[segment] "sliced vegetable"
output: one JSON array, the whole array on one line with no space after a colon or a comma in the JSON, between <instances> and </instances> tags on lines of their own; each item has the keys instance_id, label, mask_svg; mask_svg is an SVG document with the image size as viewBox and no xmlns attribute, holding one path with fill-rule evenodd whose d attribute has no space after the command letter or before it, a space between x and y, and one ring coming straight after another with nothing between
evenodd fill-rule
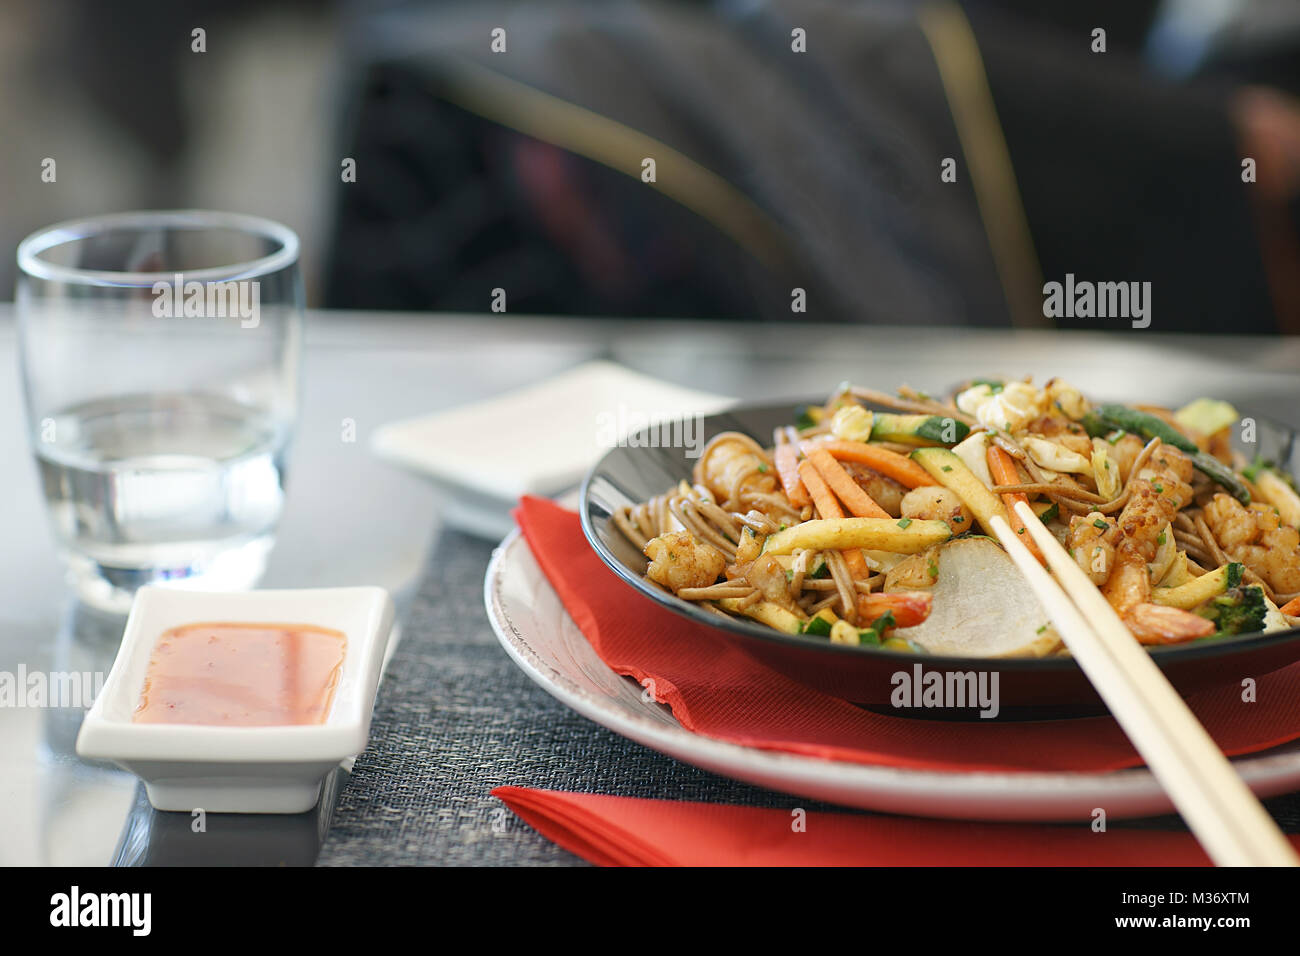
<instances>
[{"instance_id":1,"label":"sliced vegetable","mask_svg":"<svg viewBox=\"0 0 1300 956\"><path fill-rule=\"evenodd\" d=\"M876 413L870 438L880 441L889 441L918 446L955 444L966 438L970 431L969 426L959 420L932 415L910 415L887 413Z\"/></svg>"},{"instance_id":2,"label":"sliced vegetable","mask_svg":"<svg viewBox=\"0 0 1300 956\"><path fill-rule=\"evenodd\" d=\"M747 606L742 606L745 599L739 598L720 598L716 603L725 610L741 614L788 634L801 634L804 622L800 617L782 606L770 601L761 601Z\"/></svg>"},{"instance_id":3,"label":"sliced vegetable","mask_svg":"<svg viewBox=\"0 0 1300 956\"><path fill-rule=\"evenodd\" d=\"M831 432L838 439L864 442L870 439L873 430L874 414L860 405L848 405L836 411L831 422Z\"/></svg>"},{"instance_id":4,"label":"sliced vegetable","mask_svg":"<svg viewBox=\"0 0 1300 956\"><path fill-rule=\"evenodd\" d=\"M975 431L964 440L955 446L952 450L985 486L991 488L994 483L987 464L987 449L992 443L988 431Z\"/></svg>"},{"instance_id":5,"label":"sliced vegetable","mask_svg":"<svg viewBox=\"0 0 1300 956\"><path fill-rule=\"evenodd\" d=\"M933 485L934 481L927 472L906 457L886 448L857 441L831 441L827 442L803 442L802 449L806 456L814 450L823 449L837 460L862 464L910 488Z\"/></svg>"},{"instance_id":6,"label":"sliced vegetable","mask_svg":"<svg viewBox=\"0 0 1300 956\"><path fill-rule=\"evenodd\" d=\"M916 553L948 539L952 535L946 522L931 520L915 520L907 529L899 528L895 519L847 517L842 518L810 520L770 536L766 540L764 553L779 555L789 553L798 548L813 549L854 549L867 548L906 554Z\"/></svg>"},{"instance_id":7,"label":"sliced vegetable","mask_svg":"<svg viewBox=\"0 0 1300 956\"><path fill-rule=\"evenodd\" d=\"M1041 564L1046 564L1045 559L1026 527L1015 506L1022 502L1028 504L1028 496L1023 493L1003 493L1001 497L1012 530L1021 537L1026 546ZM987 464L996 484L1007 485L1019 483L1020 479L1013 460L1009 453L999 446L990 443L987 452Z\"/></svg>"},{"instance_id":8,"label":"sliced vegetable","mask_svg":"<svg viewBox=\"0 0 1300 956\"><path fill-rule=\"evenodd\" d=\"M812 451L807 460L811 463L825 482L853 516L867 518L890 518L888 512L881 508L825 449L818 448Z\"/></svg>"},{"instance_id":9,"label":"sliced vegetable","mask_svg":"<svg viewBox=\"0 0 1300 956\"><path fill-rule=\"evenodd\" d=\"M1213 598L1239 585L1244 568L1241 563L1232 562L1176 587L1164 588L1156 587L1152 593L1152 602L1162 605L1188 610L1198 607Z\"/></svg>"},{"instance_id":10,"label":"sliced vegetable","mask_svg":"<svg viewBox=\"0 0 1300 956\"><path fill-rule=\"evenodd\" d=\"M1300 617L1300 597L1297 597L1285 604L1279 609L1281 613L1291 617Z\"/></svg>"},{"instance_id":11,"label":"sliced vegetable","mask_svg":"<svg viewBox=\"0 0 1300 956\"><path fill-rule=\"evenodd\" d=\"M1141 435L1148 440L1157 436L1163 442L1190 454L1195 453L1199 450L1197 445L1179 430L1158 416L1117 404L1106 404L1097 407L1083 418L1085 426L1093 437L1102 437L1111 429L1121 429Z\"/></svg>"},{"instance_id":12,"label":"sliced vegetable","mask_svg":"<svg viewBox=\"0 0 1300 956\"><path fill-rule=\"evenodd\" d=\"M1187 556L1184 552L1178 551L1165 574L1157 583L1157 588L1175 588L1196 579L1189 568Z\"/></svg>"},{"instance_id":13,"label":"sliced vegetable","mask_svg":"<svg viewBox=\"0 0 1300 956\"><path fill-rule=\"evenodd\" d=\"M773 458L783 489L791 503L798 509L811 504L811 498L799 476L798 467L798 451L794 444L788 442L775 447Z\"/></svg>"},{"instance_id":14,"label":"sliced vegetable","mask_svg":"<svg viewBox=\"0 0 1300 956\"><path fill-rule=\"evenodd\" d=\"M884 643L887 647L888 643L885 638L885 632L893 628L898 624L892 611L886 610L883 614L871 622L868 628L859 632L859 643Z\"/></svg>"},{"instance_id":15,"label":"sliced vegetable","mask_svg":"<svg viewBox=\"0 0 1300 956\"><path fill-rule=\"evenodd\" d=\"M1212 456L1202 452L1197 452L1191 455L1192 461L1196 468L1208 477L1219 484L1243 504L1249 504L1251 499L1250 491L1231 468Z\"/></svg>"},{"instance_id":16,"label":"sliced vegetable","mask_svg":"<svg viewBox=\"0 0 1300 956\"><path fill-rule=\"evenodd\" d=\"M1208 437L1240 420L1239 412L1229 402L1202 397L1189 403L1174 413L1175 420L1182 426Z\"/></svg>"},{"instance_id":17,"label":"sliced vegetable","mask_svg":"<svg viewBox=\"0 0 1300 956\"><path fill-rule=\"evenodd\" d=\"M813 500L818 512L824 519L833 520L845 518L843 509L811 461L806 460L798 466L798 473ZM870 570L860 550L855 547L843 552L843 556L849 569L851 576L856 580L864 580L870 576ZM790 531L806 526L810 522L805 522ZM771 541L770 537L765 544L765 548ZM778 535L786 533L778 531Z\"/></svg>"},{"instance_id":18,"label":"sliced vegetable","mask_svg":"<svg viewBox=\"0 0 1300 956\"><path fill-rule=\"evenodd\" d=\"M1092 464L1089 459L1052 441L1034 436L1027 436L1021 440L1024 448L1041 467L1057 472L1092 474Z\"/></svg>"},{"instance_id":19,"label":"sliced vegetable","mask_svg":"<svg viewBox=\"0 0 1300 956\"><path fill-rule=\"evenodd\" d=\"M1006 508L994 493L990 491L951 450L939 448L921 448L912 453L912 459L923 468L942 485L953 491L973 515L987 534L995 535L989 520L995 515L1006 518Z\"/></svg>"},{"instance_id":20,"label":"sliced vegetable","mask_svg":"<svg viewBox=\"0 0 1300 956\"><path fill-rule=\"evenodd\" d=\"M833 628L839 621L835 614L828 609L824 608L803 624L802 633L813 636L819 636L823 637L830 636Z\"/></svg>"},{"instance_id":21,"label":"sliced vegetable","mask_svg":"<svg viewBox=\"0 0 1300 956\"><path fill-rule=\"evenodd\" d=\"M848 622L843 620L837 620L830 630L829 641L834 644L841 644L856 645L861 644L858 629Z\"/></svg>"},{"instance_id":22,"label":"sliced vegetable","mask_svg":"<svg viewBox=\"0 0 1300 956\"><path fill-rule=\"evenodd\" d=\"M1166 576L1172 565L1178 552L1171 524L1167 523L1163 530L1157 536L1157 549L1152 561L1148 565L1151 581L1155 583L1160 581Z\"/></svg>"},{"instance_id":23,"label":"sliced vegetable","mask_svg":"<svg viewBox=\"0 0 1300 956\"><path fill-rule=\"evenodd\" d=\"M1258 632L1264 629L1268 612L1267 599L1258 584L1245 587L1235 587L1215 597L1197 610L1197 614L1210 620L1216 627L1218 635L1231 635Z\"/></svg>"},{"instance_id":24,"label":"sliced vegetable","mask_svg":"<svg viewBox=\"0 0 1300 956\"><path fill-rule=\"evenodd\" d=\"M1102 438L1093 438L1091 460L1092 471L1098 494L1108 501L1114 500L1121 492L1121 480L1119 470L1115 462L1111 460L1109 453L1111 446L1109 442Z\"/></svg>"},{"instance_id":25,"label":"sliced vegetable","mask_svg":"<svg viewBox=\"0 0 1300 956\"><path fill-rule=\"evenodd\" d=\"M806 460L799 463L797 470L799 476L810 496L819 514L824 518L836 518L844 516L843 508L811 461Z\"/></svg>"}]
</instances>

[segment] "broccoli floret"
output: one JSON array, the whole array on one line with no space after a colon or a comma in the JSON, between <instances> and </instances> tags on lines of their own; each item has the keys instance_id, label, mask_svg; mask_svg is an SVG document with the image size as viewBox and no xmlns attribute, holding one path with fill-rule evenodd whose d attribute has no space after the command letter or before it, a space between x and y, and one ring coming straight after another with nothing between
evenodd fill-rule
<instances>
[{"instance_id":1,"label":"broccoli floret","mask_svg":"<svg viewBox=\"0 0 1300 956\"><path fill-rule=\"evenodd\" d=\"M1217 636L1263 631L1267 609L1263 590L1257 585L1233 587L1202 605L1196 612L1216 623Z\"/></svg>"}]
</instances>

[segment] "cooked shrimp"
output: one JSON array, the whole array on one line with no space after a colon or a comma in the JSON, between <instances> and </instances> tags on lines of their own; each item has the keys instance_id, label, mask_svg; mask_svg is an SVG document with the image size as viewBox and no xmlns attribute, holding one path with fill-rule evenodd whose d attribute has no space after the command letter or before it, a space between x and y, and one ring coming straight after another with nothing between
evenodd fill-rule
<instances>
[{"instance_id":1,"label":"cooked shrimp","mask_svg":"<svg viewBox=\"0 0 1300 956\"><path fill-rule=\"evenodd\" d=\"M1256 502L1247 509L1229 495L1218 493L1204 508L1205 519L1220 546L1228 556L1243 564L1258 575L1277 593L1286 594L1300 591L1300 530L1281 524L1278 513L1270 506Z\"/></svg>"},{"instance_id":2,"label":"cooked shrimp","mask_svg":"<svg viewBox=\"0 0 1300 956\"><path fill-rule=\"evenodd\" d=\"M938 575L937 548L931 548L924 552L909 556L890 569L885 575L884 590L890 591L920 589L927 589L933 587L937 581Z\"/></svg>"},{"instance_id":3,"label":"cooked shrimp","mask_svg":"<svg viewBox=\"0 0 1300 956\"><path fill-rule=\"evenodd\" d=\"M1065 546L1078 565L1094 584L1100 586L1106 582L1115 564L1115 542L1119 535L1118 526L1103 514L1094 511L1086 515L1077 515L1072 517L1066 538Z\"/></svg>"},{"instance_id":4,"label":"cooked shrimp","mask_svg":"<svg viewBox=\"0 0 1300 956\"><path fill-rule=\"evenodd\" d=\"M908 488L900 483L862 465L853 463L842 463L843 467L877 504L892 516L901 517L901 504L904 497L908 492Z\"/></svg>"},{"instance_id":5,"label":"cooked shrimp","mask_svg":"<svg viewBox=\"0 0 1300 956\"><path fill-rule=\"evenodd\" d=\"M1128 481L1132 468L1145 446L1144 442L1137 436L1130 433L1122 436L1111 446L1108 455L1118 468L1121 481Z\"/></svg>"},{"instance_id":6,"label":"cooked shrimp","mask_svg":"<svg viewBox=\"0 0 1300 956\"><path fill-rule=\"evenodd\" d=\"M792 610L796 607L789 591L785 568L772 555L760 556L744 569L746 580L761 591L765 599Z\"/></svg>"},{"instance_id":7,"label":"cooked shrimp","mask_svg":"<svg viewBox=\"0 0 1300 956\"><path fill-rule=\"evenodd\" d=\"M736 432L725 432L717 435L706 445L694 467L694 481L707 487L723 508L734 511L745 511L752 504L757 504L760 510L767 513L760 496L775 493L777 486L773 462L765 450L749 436Z\"/></svg>"},{"instance_id":8,"label":"cooked shrimp","mask_svg":"<svg viewBox=\"0 0 1300 956\"><path fill-rule=\"evenodd\" d=\"M652 560L646 571L647 577L675 593L684 588L706 587L714 583L726 568L726 559L717 549L697 539L689 532L683 530L658 536L647 542L643 553Z\"/></svg>"},{"instance_id":9,"label":"cooked shrimp","mask_svg":"<svg viewBox=\"0 0 1300 956\"><path fill-rule=\"evenodd\" d=\"M1081 425L1057 414L1049 414L1038 417L1030 423L1027 429L1029 433L1043 437L1075 453L1089 457L1092 451L1091 438Z\"/></svg>"},{"instance_id":10,"label":"cooked shrimp","mask_svg":"<svg viewBox=\"0 0 1300 956\"><path fill-rule=\"evenodd\" d=\"M949 489L938 486L923 486L911 490L901 499L901 515L905 518L921 520L938 520L946 522L955 534L970 530L973 526L971 513L958 496Z\"/></svg>"},{"instance_id":11,"label":"cooked shrimp","mask_svg":"<svg viewBox=\"0 0 1300 956\"><path fill-rule=\"evenodd\" d=\"M1213 622L1187 611L1154 605L1150 601L1152 585L1148 563L1155 557L1159 535L1178 511L1191 497L1192 462L1181 451L1161 445L1152 455L1150 465L1142 471L1133 483L1130 499L1117 519L1114 566L1102 587L1103 593L1138 640L1144 644L1175 643L1209 635L1214 632Z\"/></svg>"}]
</instances>

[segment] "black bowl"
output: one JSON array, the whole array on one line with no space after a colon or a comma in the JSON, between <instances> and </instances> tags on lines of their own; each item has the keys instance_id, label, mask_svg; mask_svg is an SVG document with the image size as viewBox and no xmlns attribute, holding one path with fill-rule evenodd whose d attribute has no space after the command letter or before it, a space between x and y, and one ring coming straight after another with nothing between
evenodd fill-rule
<instances>
[{"instance_id":1,"label":"black bowl","mask_svg":"<svg viewBox=\"0 0 1300 956\"><path fill-rule=\"evenodd\" d=\"M634 589L676 613L711 628L738 649L791 678L841 699L896 715L936 719L976 719L978 708L895 707L890 698L901 690L903 673L912 681L934 672L944 675L997 675L999 719L1044 719L1105 714L1105 706L1076 662L1069 657L989 659L939 656L833 644L823 638L785 634L743 618L723 618L651 585L643 577L647 559L620 532L610 516L619 508L660 494L691 475L694 461L683 447L651 447L658 433L647 429L623 445L609 450L588 474L582 489L581 519L584 533L603 561ZM1284 631L1153 649L1150 654L1181 694L1255 679L1300 659L1300 627ZM768 445L775 427L792 424L796 416L795 405L786 403L742 407L703 419L703 441L723 431L741 431ZM1294 469L1295 435L1288 429L1260 419L1257 423L1258 444L1251 449Z\"/></svg>"}]
</instances>

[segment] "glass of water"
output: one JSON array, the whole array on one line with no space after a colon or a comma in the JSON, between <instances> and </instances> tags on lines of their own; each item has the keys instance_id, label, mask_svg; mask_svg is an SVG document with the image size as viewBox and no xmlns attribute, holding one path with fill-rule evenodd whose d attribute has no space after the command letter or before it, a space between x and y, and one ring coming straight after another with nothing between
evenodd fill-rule
<instances>
[{"instance_id":1,"label":"glass of water","mask_svg":"<svg viewBox=\"0 0 1300 956\"><path fill-rule=\"evenodd\" d=\"M29 430L55 535L79 598L95 606L119 611L129 606L136 587L150 583L218 590L252 588L263 573L284 499L284 459L296 417L303 295L298 268L298 238L288 227L255 217L204 211L124 213L62 223L28 236L18 247L17 315Z\"/></svg>"}]
</instances>

